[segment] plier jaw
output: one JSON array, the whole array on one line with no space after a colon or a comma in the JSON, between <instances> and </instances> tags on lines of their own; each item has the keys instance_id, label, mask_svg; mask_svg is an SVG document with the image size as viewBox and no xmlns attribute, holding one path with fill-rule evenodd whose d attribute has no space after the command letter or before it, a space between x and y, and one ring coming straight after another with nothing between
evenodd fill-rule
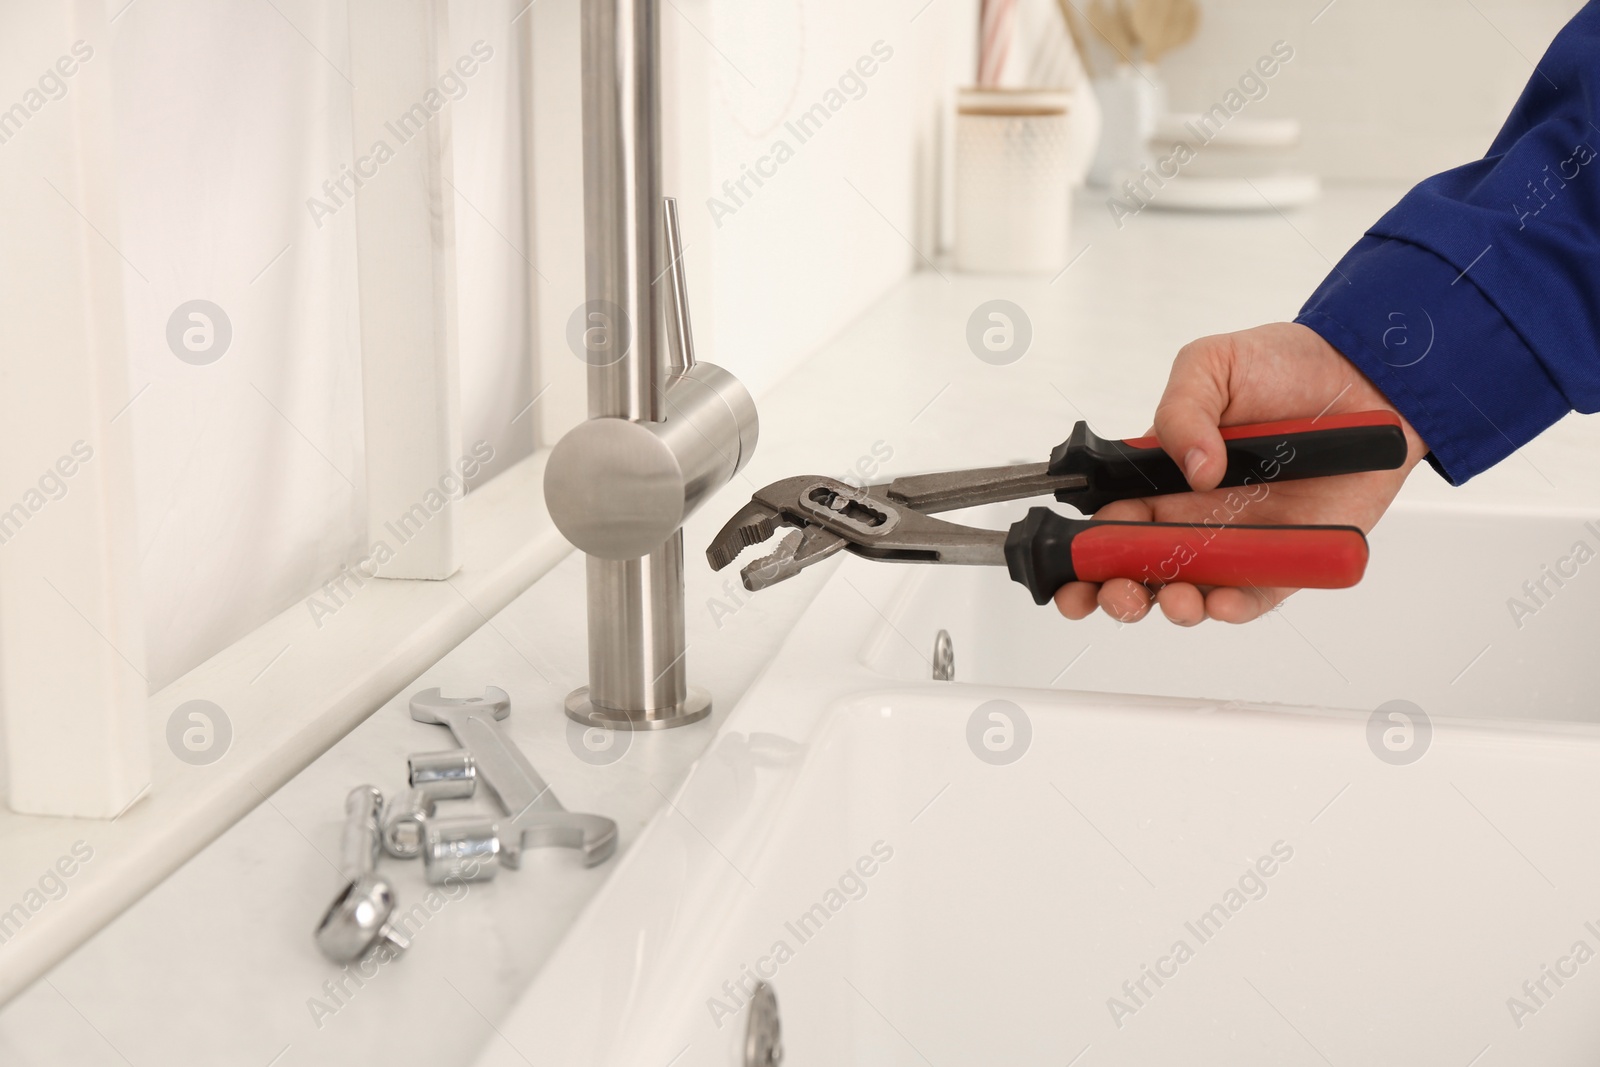
<instances>
[{"instance_id":1,"label":"plier jaw","mask_svg":"<svg viewBox=\"0 0 1600 1067\"><path fill-rule=\"evenodd\" d=\"M725 525L707 549L707 560L715 571L727 566L742 550L766 540L781 527L794 527L771 554L748 564L741 572L744 587L755 592L793 576L803 569L846 549L863 556L888 561L998 563L1005 534L936 520L883 495L878 487L859 487L825 476L800 476L777 481L761 489Z\"/></svg>"},{"instance_id":2,"label":"plier jaw","mask_svg":"<svg viewBox=\"0 0 1600 1067\"><path fill-rule=\"evenodd\" d=\"M741 571L742 584L750 591L758 591L792 577L805 567L834 555L848 544L843 535L807 519L807 514L799 506L800 495L810 482L824 480L802 477L781 480L758 490L750 501L726 522L707 549L707 559L713 570L722 570L747 548L766 542L782 527L791 527L772 552L747 564Z\"/></svg>"},{"instance_id":3,"label":"plier jaw","mask_svg":"<svg viewBox=\"0 0 1600 1067\"><path fill-rule=\"evenodd\" d=\"M760 491L726 522L707 549L707 558L712 570L722 570L746 549L765 542L776 532L780 525L787 525L781 508L775 508L764 502L763 497L769 495L780 483L775 483Z\"/></svg>"}]
</instances>

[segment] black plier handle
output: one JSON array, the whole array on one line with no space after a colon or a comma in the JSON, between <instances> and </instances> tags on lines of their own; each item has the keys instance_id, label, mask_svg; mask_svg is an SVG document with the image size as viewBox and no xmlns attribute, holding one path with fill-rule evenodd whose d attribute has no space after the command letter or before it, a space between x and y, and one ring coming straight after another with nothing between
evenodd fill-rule
<instances>
[{"instance_id":1,"label":"black plier handle","mask_svg":"<svg viewBox=\"0 0 1600 1067\"><path fill-rule=\"evenodd\" d=\"M1186 476L1153 436L1119 440L1101 438L1079 420L1066 440L1054 449L1047 463L972 469L902 477L878 488L892 499L925 514L1047 494L1087 515L1116 500L1190 492ZM1398 416L1385 410L1229 427L1221 430L1227 451L1227 465L1220 488L1399 468L1406 458L1407 445Z\"/></svg>"}]
</instances>

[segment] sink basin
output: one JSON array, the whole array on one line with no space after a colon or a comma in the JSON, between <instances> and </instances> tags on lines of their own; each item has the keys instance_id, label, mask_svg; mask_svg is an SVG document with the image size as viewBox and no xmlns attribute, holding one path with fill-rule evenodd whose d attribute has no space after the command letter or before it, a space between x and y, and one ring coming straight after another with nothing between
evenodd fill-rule
<instances>
[{"instance_id":1,"label":"sink basin","mask_svg":"<svg viewBox=\"0 0 1600 1067\"><path fill-rule=\"evenodd\" d=\"M1064 622L995 570L875 565L848 557L828 575L806 616L663 813L648 827L485 1050L481 1063L738 1065L755 979L768 979L777 994L788 1064L1589 1063L1600 1046L1600 854L1600 731L1591 724L1600 582L1581 569L1516 628L1504 601L1588 535L1581 518L1412 511L1394 514L1374 539L1368 582L1355 591L1296 596L1279 616L1244 628ZM1396 697L1415 701L1432 720L1399 756L1372 727L1372 709ZM934 631L954 634L957 682L927 681Z\"/></svg>"}]
</instances>

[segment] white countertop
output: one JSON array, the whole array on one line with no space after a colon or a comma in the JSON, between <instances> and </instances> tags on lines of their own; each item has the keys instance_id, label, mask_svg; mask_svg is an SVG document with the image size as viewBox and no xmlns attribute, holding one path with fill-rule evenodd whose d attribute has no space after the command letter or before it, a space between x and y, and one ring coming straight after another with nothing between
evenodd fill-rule
<instances>
[{"instance_id":1,"label":"white countertop","mask_svg":"<svg viewBox=\"0 0 1600 1067\"><path fill-rule=\"evenodd\" d=\"M405 956L335 1002L322 987L341 972L317 955L309 934L339 882L334 868L344 793L364 781L391 792L402 786L407 753L452 747L445 730L412 722L404 705L409 693L434 684L459 692L499 684L514 698L509 730L567 807L616 817L624 851L660 809L819 588L820 575L805 576L751 598L732 572L710 573L700 551L719 525L759 483L805 470L877 480L918 470L1042 459L1080 417L1104 435L1129 436L1145 431L1175 349L1197 336L1291 317L1331 264L1398 195L1398 190L1331 190L1320 206L1283 216L1194 216L1144 212L1118 230L1095 197L1079 200L1076 239L1086 250L1057 282L916 273L760 401L762 440L751 466L688 524L686 539L690 677L713 692L717 707L709 722L631 739L628 752L607 766L586 763L570 748L561 699L584 680L582 560L573 555L196 857L0 1012L0 1061L8 1064L465 1064L499 1036L496 1027L615 864L585 871L565 852L542 854L436 909ZM1399 507L1424 508L1465 498L1489 508L1563 505L1592 510L1600 501L1600 473L1592 462L1600 426L1571 417L1510 461L1458 491L1424 468L1408 484ZM967 320L979 303L995 297L1017 302L1032 320L1033 344L1020 362L994 367L975 358L965 340ZM427 898L418 863L383 862L405 908Z\"/></svg>"}]
</instances>

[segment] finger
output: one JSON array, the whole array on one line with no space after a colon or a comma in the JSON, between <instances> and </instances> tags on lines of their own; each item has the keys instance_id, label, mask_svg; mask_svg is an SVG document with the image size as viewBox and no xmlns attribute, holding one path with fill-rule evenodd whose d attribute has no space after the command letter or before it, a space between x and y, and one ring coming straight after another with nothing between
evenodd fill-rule
<instances>
[{"instance_id":1,"label":"finger","mask_svg":"<svg viewBox=\"0 0 1600 1067\"><path fill-rule=\"evenodd\" d=\"M1142 585L1127 578L1115 578L1101 584L1097 600L1101 609L1118 621L1128 623L1140 620L1148 613L1152 600L1149 590Z\"/></svg>"},{"instance_id":2,"label":"finger","mask_svg":"<svg viewBox=\"0 0 1600 1067\"><path fill-rule=\"evenodd\" d=\"M1168 620L1180 626L1194 626L1205 620L1207 608L1205 597L1197 587L1188 583L1172 583L1161 588L1155 595L1155 600Z\"/></svg>"},{"instance_id":3,"label":"finger","mask_svg":"<svg viewBox=\"0 0 1600 1067\"><path fill-rule=\"evenodd\" d=\"M1096 520L1115 521L1150 521L1155 517L1150 500L1135 498L1114 501L1102 506L1093 516Z\"/></svg>"},{"instance_id":4,"label":"finger","mask_svg":"<svg viewBox=\"0 0 1600 1067\"><path fill-rule=\"evenodd\" d=\"M1086 618L1096 610L1099 585L1095 583L1081 582L1068 582L1054 593L1054 602L1061 614L1068 619L1076 621Z\"/></svg>"},{"instance_id":5,"label":"finger","mask_svg":"<svg viewBox=\"0 0 1600 1067\"><path fill-rule=\"evenodd\" d=\"M1209 591L1205 597L1206 614L1211 618L1219 621L1238 624L1251 621L1275 607L1296 590L1277 588L1264 589L1254 588L1219 587Z\"/></svg>"},{"instance_id":6,"label":"finger","mask_svg":"<svg viewBox=\"0 0 1600 1067\"><path fill-rule=\"evenodd\" d=\"M1194 490L1210 490L1217 486L1226 470L1225 448L1218 426L1230 400L1229 386L1232 346L1225 338L1201 338L1181 349L1173 364L1168 383L1155 414L1156 433L1163 447L1184 472Z\"/></svg>"}]
</instances>

